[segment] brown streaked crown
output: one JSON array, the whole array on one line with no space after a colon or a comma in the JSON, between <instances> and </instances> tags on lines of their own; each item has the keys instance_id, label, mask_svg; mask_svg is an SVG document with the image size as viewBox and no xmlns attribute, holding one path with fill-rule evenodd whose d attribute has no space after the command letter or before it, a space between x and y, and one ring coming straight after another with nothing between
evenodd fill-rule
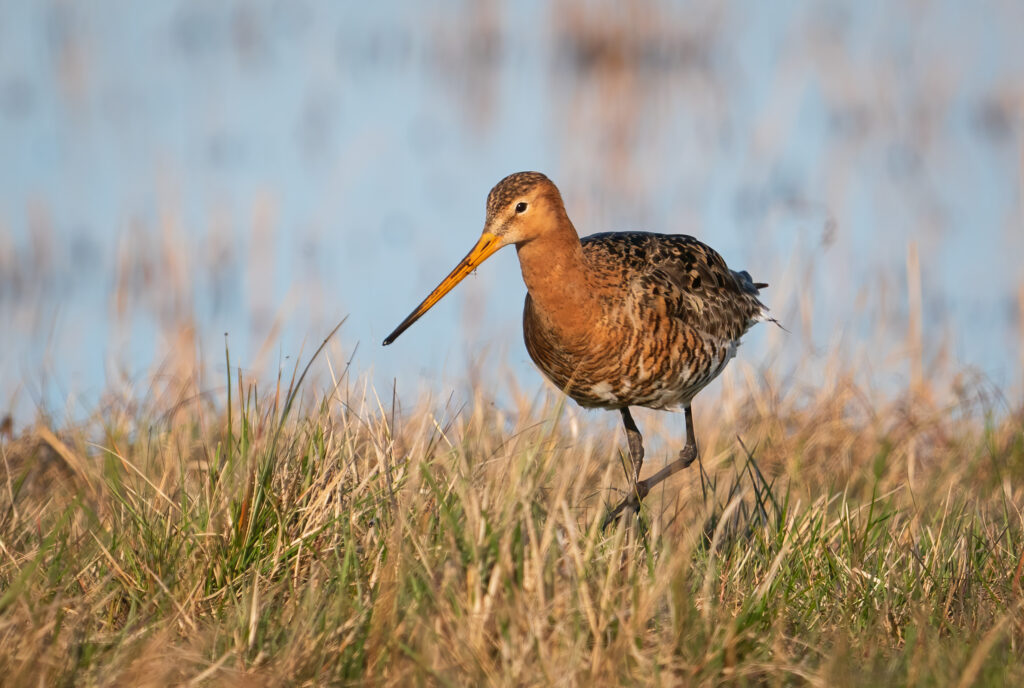
<instances>
[{"instance_id":1,"label":"brown streaked crown","mask_svg":"<svg viewBox=\"0 0 1024 688\"><path fill-rule=\"evenodd\" d=\"M488 196L487 203L487 216L490 217L504 208L515 199L525 194L540 183L551 181L543 174L538 172L526 171L512 174L506 177L493 187Z\"/></svg>"}]
</instances>

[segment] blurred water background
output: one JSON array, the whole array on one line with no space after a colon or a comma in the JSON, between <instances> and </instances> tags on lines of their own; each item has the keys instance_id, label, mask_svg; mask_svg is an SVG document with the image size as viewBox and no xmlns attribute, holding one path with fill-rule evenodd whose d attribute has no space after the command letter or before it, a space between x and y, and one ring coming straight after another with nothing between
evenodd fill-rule
<instances>
[{"instance_id":1,"label":"blurred water background","mask_svg":"<svg viewBox=\"0 0 1024 688\"><path fill-rule=\"evenodd\" d=\"M971 370L1007 394L1020 394L1024 355L1024 181L1024 2L879 2L436 2L374 3L0 0L0 411L26 424L38 410L74 416L122 389L144 395L161 377L198 376L207 391L223 388L225 332L233 365L269 381L348 315L332 350L332 366L351 366L381 390L445 395L453 382L480 374L496 388L542 388L521 341L522 283L513 249L500 252L389 349L379 342L469 249L482 229L485 194L503 175L525 169L542 170L558 183L580 234L627 229L694 234L719 249L730 265L772 285L764 297L789 332L761 326L749 335L739 357L748 370L793 371L793 380L820 385L829 366L855 367L876 387Z\"/></svg>"}]
</instances>

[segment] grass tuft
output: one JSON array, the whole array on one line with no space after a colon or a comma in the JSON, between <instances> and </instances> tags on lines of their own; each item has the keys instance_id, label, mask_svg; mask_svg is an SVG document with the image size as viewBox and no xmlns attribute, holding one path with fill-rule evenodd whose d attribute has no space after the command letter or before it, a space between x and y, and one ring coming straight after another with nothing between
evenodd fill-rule
<instances>
[{"instance_id":1,"label":"grass tuft","mask_svg":"<svg viewBox=\"0 0 1024 688\"><path fill-rule=\"evenodd\" d=\"M846 381L824 392L777 396L770 380L715 412L719 428L698 409L698 428L706 428L701 461L649 496L639 517L601 531L605 508L616 501L624 439L557 399L517 400L513 412L477 397L453 414L424 401L402 411L394 394L387 404L344 374L317 392L297 369L289 384L268 394L229 372L223 406L200 394L168 411L133 399L76 427L36 429L0 443L7 481L0 493L0 669L8 685L325 684L644 684L1012 685L1024 683L1022 606L1024 409L993 413L971 394L908 393L882 400ZM674 435L650 415L652 446Z\"/></svg>"}]
</instances>

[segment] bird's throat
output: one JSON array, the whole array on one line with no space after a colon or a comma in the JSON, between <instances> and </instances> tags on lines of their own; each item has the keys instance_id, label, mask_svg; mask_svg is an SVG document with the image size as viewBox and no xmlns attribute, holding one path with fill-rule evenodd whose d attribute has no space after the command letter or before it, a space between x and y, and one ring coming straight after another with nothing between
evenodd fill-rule
<instances>
[{"instance_id":1,"label":"bird's throat","mask_svg":"<svg viewBox=\"0 0 1024 688\"><path fill-rule=\"evenodd\" d=\"M533 315L541 326L559 339L568 340L584 337L593 330L595 319L600 317L598 302L590 281L583 251L578 236L569 224L565 230L553 231L517 246L522 275L532 302Z\"/></svg>"}]
</instances>

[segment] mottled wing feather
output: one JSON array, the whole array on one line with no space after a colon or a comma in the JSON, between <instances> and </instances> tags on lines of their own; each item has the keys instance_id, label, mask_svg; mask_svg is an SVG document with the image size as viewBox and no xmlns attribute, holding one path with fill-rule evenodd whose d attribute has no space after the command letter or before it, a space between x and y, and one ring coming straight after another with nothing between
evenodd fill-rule
<instances>
[{"instance_id":1,"label":"mottled wing feather","mask_svg":"<svg viewBox=\"0 0 1024 688\"><path fill-rule=\"evenodd\" d=\"M716 251L693 237L685 235L664 235L639 232L598 234L586 237L581 240L586 253L613 253L624 269L622 273L637 284L632 291L653 302L646 305L665 310L666 314L681 320L701 334L725 341L737 341L765 309L757 297L759 291L747 272L732 272Z\"/></svg>"}]
</instances>

